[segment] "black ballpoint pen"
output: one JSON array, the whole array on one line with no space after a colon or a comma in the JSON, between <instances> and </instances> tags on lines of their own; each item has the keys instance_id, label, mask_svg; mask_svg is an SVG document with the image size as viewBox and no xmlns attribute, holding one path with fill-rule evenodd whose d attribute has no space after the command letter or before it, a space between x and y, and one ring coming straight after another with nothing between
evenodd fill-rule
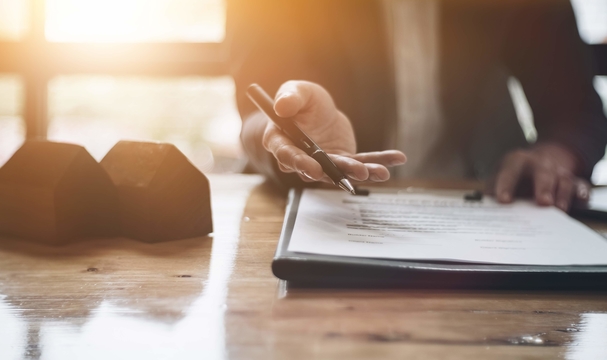
<instances>
[{"instance_id":1,"label":"black ballpoint pen","mask_svg":"<svg viewBox=\"0 0 607 360\"><path fill-rule=\"evenodd\" d=\"M335 185L352 194L356 194L355 190L351 183L324 151L291 120L287 118L282 118L277 115L274 110L274 101L258 84L251 84L247 90L247 94L250 99L264 114L270 118L275 125L293 141L295 145L317 161L321 166L326 175L332 180Z\"/></svg>"}]
</instances>

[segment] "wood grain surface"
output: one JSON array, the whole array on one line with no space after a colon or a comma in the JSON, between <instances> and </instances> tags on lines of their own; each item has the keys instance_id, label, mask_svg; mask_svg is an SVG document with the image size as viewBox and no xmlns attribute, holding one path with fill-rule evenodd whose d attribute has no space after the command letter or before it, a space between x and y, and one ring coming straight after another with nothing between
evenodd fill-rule
<instances>
[{"instance_id":1,"label":"wood grain surface","mask_svg":"<svg viewBox=\"0 0 607 360\"><path fill-rule=\"evenodd\" d=\"M607 292L495 291L450 291L403 289L335 289L293 288L272 276L270 265L282 225L286 197L257 176L223 175L211 177L214 233L206 237L150 244L124 238L100 239L57 247L33 244L6 238L0 240L0 359L364 359L371 358L430 359L607 359ZM469 187L473 184L434 184L419 182L397 185Z\"/></svg>"}]
</instances>

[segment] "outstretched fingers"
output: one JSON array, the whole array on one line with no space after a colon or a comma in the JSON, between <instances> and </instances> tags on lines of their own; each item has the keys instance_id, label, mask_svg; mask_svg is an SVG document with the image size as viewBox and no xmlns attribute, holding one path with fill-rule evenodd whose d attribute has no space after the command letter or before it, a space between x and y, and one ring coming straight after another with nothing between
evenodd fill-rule
<instances>
[{"instance_id":1,"label":"outstretched fingers","mask_svg":"<svg viewBox=\"0 0 607 360\"><path fill-rule=\"evenodd\" d=\"M302 150L295 146L291 140L287 137L273 124L269 124L264 134L263 141L263 146L277 159L280 170L284 172L297 172L305 176L307 179L316 181L322 179L324 173L319 163L309 156Z\"/></svg>"},{"instance_id":2,"label":"outstretched fingers","mask_svg":"<svg viewBox=\"0 0 607 360\"><path fill-rule=\"evenodd\" d=\"M359 153L352 156L352 158L360 162L365 163L369 163L380 164L386 166L386 167L397 166L405 164L407 160L405 154L400 151L396 150L388 150L384 151L371 152L363 153Z\"/></svg>"},{"instance_id":3,"label":"outstretched fingers","mask_svg":"<svg viewBox=\"0 0 607 360\"><path fill-rule=\"evenodd\" d=\"M340 170L349 178L355 181L372 181L379 182L388 180L390 177L390 173L385 165L373 163L364 163L351 157L338 155L330 155L331 158Z\"/></svg>"},{"instance_id":4,"label":"outstretched fingers","mask_svg":"<svg viewBox=\"0 0 607 360\"><path fill-rule=\"evenodd\" d=\"M288 173L298 173L301 179L306 182L319 181L332 183L323 170L319 163L300 149L281 131L274 124L269 123L265 130L263 138L263 146L276 158L280 171ZM379 182L390 179L390 173L387 167L400 165L406 162L406 157L402 152L393 150L379 152L361 153L350 156L346 155L329 154L331 159L347 178L358 182L369 181Z\"/></svg>"}]
</instances>

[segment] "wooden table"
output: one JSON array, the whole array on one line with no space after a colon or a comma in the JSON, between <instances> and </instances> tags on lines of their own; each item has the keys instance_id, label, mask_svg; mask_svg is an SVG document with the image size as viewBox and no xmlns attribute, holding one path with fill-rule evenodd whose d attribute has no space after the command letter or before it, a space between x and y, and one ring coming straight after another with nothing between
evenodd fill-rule
<instances>
[{"instance_id":1,"label":"wooden table","mask_svg":"<svg viewBox=\"0 0 607 360\"><path fill-rule=\"evenodd\" d=\"M405 289L378 290L332 289L293 289L272 275L270 265L281 229L286 199L258 176L230 175L211 177L215 231L212 236L157 244L146 244L122 238L97 240L55 248L6 239L0 240L0 359L7 359L271 359L299 359L322 358L349 359L389 357L412 359L448 358L453 359L554 359L607 359L607 294L595 292L437 291Z\"/></svg>"}]
</instances>

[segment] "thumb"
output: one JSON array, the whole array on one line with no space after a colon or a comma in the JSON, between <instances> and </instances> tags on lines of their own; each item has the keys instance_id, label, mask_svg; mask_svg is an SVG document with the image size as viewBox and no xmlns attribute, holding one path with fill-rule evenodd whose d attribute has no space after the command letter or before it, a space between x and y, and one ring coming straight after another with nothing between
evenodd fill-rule
<instances>
[{"instance_id":1,"label":"thumb","mask_svg":"<svg viewBox=\"0 0 607 360\"><path fill-rule=\"evenodd\" d=\"M286 118L305 113L311 113L322 116L336 110L335 106L331 97L327 91L319 85L311 82L303 81L288 81L281 86L276 95L274 109L278 116Z\"/></svg>"}]
</instances>

